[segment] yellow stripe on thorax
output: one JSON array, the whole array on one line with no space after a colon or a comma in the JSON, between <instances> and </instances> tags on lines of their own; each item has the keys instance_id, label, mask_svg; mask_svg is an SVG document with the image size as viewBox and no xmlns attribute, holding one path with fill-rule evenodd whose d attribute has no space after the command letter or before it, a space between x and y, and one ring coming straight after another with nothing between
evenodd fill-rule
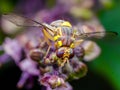
<instances>
[{"instance_id":1,"label":"yellow stripe on thorax","mask_svg":"<svg viewBox=\"0 0 120 90\"><path fill-rule=\"evenodd\" d=\"M72 27L72 25L67 21L64 22L60 25L63 26Z\"/></svg>"}]
</instances>

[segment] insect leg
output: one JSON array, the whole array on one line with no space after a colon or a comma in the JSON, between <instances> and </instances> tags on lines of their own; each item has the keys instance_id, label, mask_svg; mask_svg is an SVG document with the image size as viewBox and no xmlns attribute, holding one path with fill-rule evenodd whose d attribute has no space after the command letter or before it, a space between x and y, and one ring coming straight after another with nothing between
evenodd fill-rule
<instances>
[{"instance_id":1,"label":"insect leg","mask_svg":"<svg viewBox=\"0 0 120 90\"><path fill-rule=\"evenodd\" d=\"M45 55L44 58L46 58L50 50L51 46L49 46Z\"/></svg>"},{"instance_id":2,"label":"insect leg","mask_svg":"<svg viewBox=\"0 0 120 90\"><path fill-rule=\"evenodd\" d=\"M63 67L68 60L69 63L68 58L64 58L64 59L60 66Z\"/></svg>"}]
</instances>

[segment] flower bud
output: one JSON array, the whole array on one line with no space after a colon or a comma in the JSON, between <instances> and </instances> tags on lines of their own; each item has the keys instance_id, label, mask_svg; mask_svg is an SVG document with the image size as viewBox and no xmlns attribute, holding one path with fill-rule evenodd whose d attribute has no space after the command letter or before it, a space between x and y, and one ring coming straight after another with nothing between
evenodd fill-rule
<instances>
[{"instance_id":1,"label":"flower bud","mask_svg":"<svg viewBox=\"0 0 120 90\"><path fill-rule=\"evenodd\" d=\"M74 49L74 52L77 57L81 59L83 58L85 53L84 54L84 50L80 45Z\"/></svg>"},{"instance_id":2,"label":"flower bud","mask_svg":"<svg viewBox=\"0 0 120 90\"><path fill-rule=\"evenodd\" d=\"M70 73L68 77L68 79L78 79L86 75L87 71L87 66L76 58L73 59L75 60L71 60L71 65L73 69L73 72Z\"/></svg>"},{"instance_id":3,"label":"flower bud","mask_svg":"<svg viewBox=\"0 0 120 90\"><path fill-rule=\"evenodd\" d=\"M47 65L51 64L51 60L49 58L45 58L44 60L44 64Z\"/></svg>"},{"instance_id":4,"label":"flower bud","mask_svg":"<svg viewBox=\"0 0 120 90\"><path fill-rule=\"evenodd\" d=\"M93 60L100 55L101 50L98 45L94 42L90 41L85 41L82 45L83 49L84 47L85 53L84 59L85 61L89 61Z\"/></svg>"},{"instance_id":5,"label":"flower bud","mask_svg":"<svg viewBox=\"0 0 120 90\"><path fill-rule=\"evenodd\" d=\"M39 49L33 49L29 52L31 53L29 54L32 60L37 61L37 62L43 58L45 52Z\"/></svg>"}]
</instances>

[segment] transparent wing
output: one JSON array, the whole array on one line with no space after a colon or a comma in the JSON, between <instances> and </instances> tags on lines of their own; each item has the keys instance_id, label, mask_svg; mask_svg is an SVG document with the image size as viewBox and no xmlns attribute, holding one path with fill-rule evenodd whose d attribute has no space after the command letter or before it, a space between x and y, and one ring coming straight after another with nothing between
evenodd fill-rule
<instances>
[{"instance_id":1,"label":"transparent wing","mask_svg":"<svg viewBox=\"0 0 120 90\"><path fill-rule=\"evenodd\" d=\"M6 14L2 15L4 19L8 20L9 21L18 26L23 27L43 27L44 29L43 28L43 33L46 39L45 38L46 42L49 42L48 39L53 40L54 32L54 27L53 27L50 25L45 23L41 23L36 21L24 16L15 14L13 13L9 14Z\"/></svg>"},{"instance_id":2,"label":"transparent wing","mask_svg":"<svg viewBox=\"0 0 120 90\"><path fill-rule=\"evenodd\" d=\"M94 32L86 33L82 33L78 35L77 36L75 42L74 41L75 47L76 47L82 43L83 41L87 40L91 40L97 42L95 41L99 41L99 39L102 39L102 41L105 40L106 41L110 41L115 38L118 34L117 32L110 31L104 32L106 31L102 31L100 32Z\"/></svg>"},{"instance_id":3,"label":"transparent wing","mask_svg":"<svg viewBox=\"0 0 120 90\"><path fill-rule=\"evenodd\" d=\"M8 20L9 21L18 26L23 27L42 27L46 29L48 29L48 31L52 31L50 32L54 33L54 27L52 27L52 26L45 23L41 23L37 21L36 21L24 16L15 14L13 13L9 14L6 14L2 15L4 19Z\"/></svg>"},{"instance_id":4,"label":"transparent wing","mask_svg":"<svg viewBox=\"0 0 120 90\"><path fill-rule=\"evenodd\" d=\"M18 26L25 27L36 27L45 26L41 23L36 21L24 16L21 15L17 15L12 13L10 14L6 14L2 15L3 18L13 23Z\"/></svg>"},{"instance_id":5,"label":"transparent wing","mask_svg":"<svg viewBox=\"0 0 120 90\"><path fill-rule=\"evenodd\" d=\"M98 31L100 32L95 32L83 33L77 34L76 37L78 39L91 39L89 40L96 39L111 39L117 36L119 34L117 32L109 31Z\"/></svg>"}]
</instances>

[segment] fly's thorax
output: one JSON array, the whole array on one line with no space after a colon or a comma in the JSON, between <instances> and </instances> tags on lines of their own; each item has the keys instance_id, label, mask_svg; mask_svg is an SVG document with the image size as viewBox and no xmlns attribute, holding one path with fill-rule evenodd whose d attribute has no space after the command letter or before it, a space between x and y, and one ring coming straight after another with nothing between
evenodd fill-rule
<instances>
[{"instance_id":1,"label":"fly's thorax","mask_svg":"<svg viewBox=\"0 0 120 90\"><path fill-rule=\"evenodd\" d=\"M75 38L73 37L73 33L71 32L73 32L72 28L68 27L60 27L56 28L55 32L56 30L56 32L54 36L55 46L57 48L64 46L73 48L74 46L73 41L74 43Z\"/></svg>"},{"instance_id":2,"label":"fly's thorax","mask_svg":"<svg viewBox=\"0 0 120 90\"><path fill-rule=\"evenodd\" d=\"M58 36L57 35L61 36L65 36L72 37L73 35L73 28L72 27L62 26L58 26L60 27L56 27L54 30L54 36Z\"/></svg>"}]
</instances>

